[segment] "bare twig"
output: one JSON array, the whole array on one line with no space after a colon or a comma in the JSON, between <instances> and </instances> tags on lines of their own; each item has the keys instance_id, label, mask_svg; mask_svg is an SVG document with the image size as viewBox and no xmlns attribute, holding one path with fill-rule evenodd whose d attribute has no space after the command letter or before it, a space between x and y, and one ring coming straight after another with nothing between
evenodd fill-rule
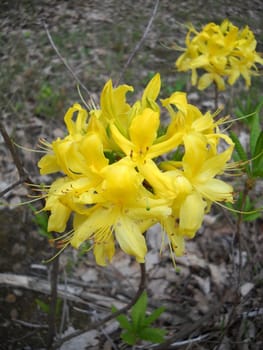
<instances>
[{"instance_id":1,"label":"bare twig","mask_svg":"<svg viewBox=\"0 0 263 350\"><path fill-rule=\"evenodd\" d=\"M51 349L54 337L56 334L56 317L57 295L58 276L59 262L59 255L57 255L54 259L51 268L51 275L50 279L51 279L50 283L51 291L51 297L49 306L48 323L47 347L47 349Z\"/></svg>"},{"instance_id":2,"label":"bare twig","mask_svg":"<svg viewBox=\"0 0 263 350\"><path fill-rule=\"evenodd\" d=\"M83 84L74 71L63 56L62 56L54 42L48 28L47 24L44 22L43 24L48 38L51 45L54 50L59 58L73 77L76 82L87 92L91 99L91 93L85 85Z\"/></svg>"},{"instance_id":3,"label":"bare twig","mask_svg":"<svg viewBox=\"0 0 263 350\"><path fill-rule=\"evenodd\" d=\"M173 336L169 338L164 342L154 347L154 350L165 350L169 349L173 346L172 344L179 341L182 341L182 339L188 338L192 333L200 328L200 325L202 325L206 322L212 317L220 310L221 306L221 304L219 304L214 307L206 314L203 316L198 320L192 324L180 330Z\"/></svg>"},{"instance_id":4,"label":"bare twig","mask_svg":"<svg viewBox=\"0 0 263 350\"><path fill-rule=\"evenodd\" d=\"M37 329L47 329L48 327L48 325L44 324L43 325L39 324L36 324L28 322L21 320L14 320L13 322L20 325L28 328Z\"/></svg>"},{"instance_id":5,"label":"bare twig","mask_svg":"<svg viewBox=\"0 0 263 350\"><path fill-rule=\"evenodd\" d=\"M0 193L0 197L11 190L18 185L23 183L26 182L30 183L32 182L24 169L23 165L20 159L16 149L5 128L1 121L0 122L0 131L2 135L6 145L10 152L15 165L19 174L20 179L16 182L13 184L9 186Z\"/></svg>"},{"instance_id":6,"label":"bare twig","mask_svg":"<svg viewBox=\"0 0 263 350\"><path fill-rule=\"evenodd\" d=\"M81 330L79 330L61 339L54 344L53 349L55 349L59 348L62 344L71 339L80 335L93 329L98 328L105 324L107 322L115 318L121 314L127 312L137 301L139 299L145 288L146 280L146 274L145 265L143 262L140 266L141 273L141 277L138 289L134 297L133 298L130 303L129 303L125 306L117 311L111 314L110 314L101 320L92 324Z\"/></svg>"},{"instance_id":7,"label":"bare twig","mask_svg":"<svg viewBox=\"0 0 263 350\"><path fill-rule=\"evenodd\" d=\"M59 333L60 337L61 335L65 325L65 322L68 321L69 315L67 299L66 294L65 295L63 299L63 305L61 319ZM65 267L63 270L64 279L65 291L67 290L67 283L68 285L66 270L65 272Z\"/></svg>"},{"instance_id":8,"label":"bare twig","mask_svg":"<svg viewBox=\"0 0 263 350\"><path fill-rule=\"evenodd\" d=\"M23 179L20 179L14 183L5 188L4 190L0 192L0 197L2 197L7 193L12 190L17 186L24 183L25 181L25 179L21 178Z\"/></svg>"},{"instance_id":9,"label":"bare twig","mask_svg":"<svg viewBox=\"0 0 263 350\"><path fill-rule=\"evenodd\" d=\"M124 73L130 64L132 60L136 54L139 50L143 43L152 25L154 19L156 15L159 4L159 0L156 0L154 8L150 18L143 34L140 40L136 45L128 58L128 59L122 70L116 83L114 84L117 86L119 84L123 77Z\"/></svg>"}]
</instances>

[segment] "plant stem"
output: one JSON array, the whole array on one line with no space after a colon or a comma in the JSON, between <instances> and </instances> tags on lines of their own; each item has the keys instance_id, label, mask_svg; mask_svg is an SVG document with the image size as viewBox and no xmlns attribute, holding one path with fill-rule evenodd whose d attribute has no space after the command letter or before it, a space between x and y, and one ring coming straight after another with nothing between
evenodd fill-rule
<instances>
[{"instance_id":1,"label":"plant stem","mask_svg":"<svg viewBox=\"0 0 263 350\"><path fill-rule=\"evenodd\" d=\"M10 186L9 186L4 190L0 193L0 196L2 196L6 193L11 190L18 185L23 183L26 182L30 183L32 182L24 169L23 165L21 161L18 153L15 147L4 126L0 120L0 132L2 135L6 145L10 152L15 165L19 174L20 179L16 182Z\"/></svg>"},{"instance_id":2,"label":"plant stem","mask_svg":"<svg viewBox=\"0 0 263 350\"><path fill-rule=\"evenodd\" d=\"M238 246L238 252L239 256L238 267L237 286L238 290L240 287L242 279L242 274L241 276L242 270L243 261L242 256L242 241L241 226L243 219L243 213L248 195L250 187L250 178L246 179L246 180L244 184L242 202L240 207L240 211L236 225L235 240Z\"/></svg>"},{"instance_id":3,"label":"plant stem","mask_svg":"<svg viewBox=\"0 0 263 350\"><path fill-rule=\"evenodd\" d=\"M134 57L141 47L152 25L154 19L156 15L159 4L159 0L156 0L151 16L145 29L141 38L133 50L128 58L128 59L119 76L115 85L116 86L119 84L122 79L124 74L131 62Z\"/></svg>"},{"instance_id":4,"label":"plant stem","mask_svg":"<svg viewBox=\"0 0 263 350\"><path fill-rule=\"evenodd\" d=\"M107 322L115 318L121 314L127 312L137 301L139 299L145 288L146 282L146 274L145 263L141 263L140 266L141 277L137 292L136 293L132 300L126 306L111 314L110 314L103 319L93 324L88 326L81 330L79 330L61 339L54 344L52 349L56 349L60 347L63 343L75 337L80 335L93 329L95 329L101 326Z\"/></svg>"},{"instance_id":5,"label":"plant stem","mask_svg":"<svg viewBox=\"0 0 263 350\"><path fill-rule=\"evenodd\" d=\"M218 89L216 83L214 83L215 90L214 88L215 92L214 99L215 110L219 109L218 108Z\"/></svg>"},{"instance_id":6,"label":"plant stem","mask_svg":"<svg viewBox=\"0 0 263 350\"><path fill-rule=\"evenodd\" d=\"M47 345L47 349L52 349L52 345L54 337L56 334L56 315L57 295L57 284L58 280L59 260L59 255L55 257L52 263L51 270L51 282L50 280L51 288L51 296L49 308L48 321L48 326Z\"/></svg>"}]
</instances>

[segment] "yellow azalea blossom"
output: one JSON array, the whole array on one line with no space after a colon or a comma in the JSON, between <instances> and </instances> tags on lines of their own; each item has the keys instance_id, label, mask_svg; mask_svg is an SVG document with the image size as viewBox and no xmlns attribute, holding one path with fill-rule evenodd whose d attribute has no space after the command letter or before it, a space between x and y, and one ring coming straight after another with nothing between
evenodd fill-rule
<instances>
[{"instance_id":1,"label":"yellow azalea blossom","mask_svg":"<svg viewBox=\"0 0 263 350\"><path fill-rule=\"evenodd\" d=\"M90 242L97 264L104 266L114 257L116 242L124 252L134 257L140 263L144 263L147 252L145 233L153 224L160 223L169 238L170 246L177 255L182 255L185 250L185 238L192 238L201 225L205 214L213 202L232 202L232 187L215 176L223 173L233 151L233 143L229 137L220 131L220 120L216 122L209 112L203 115L198 108L188 103L186 94L182 92L173 92L170 97L161 100L161 104L169 113L170 121L165 133L160 135L160 120L162 110L157 101L161 85L160 74L155 74L145 88L140 98L131 106L126 100L126 93L134 89L126 84L114 88L111 80L106 83L101 94L100 107L87 111L78 104L74 104L67 112L64 119L67 129L67 135L50 143L42 142L47 148L47 154L41 158L38 164L41 174L59 173L51 185L46 187L43 196L46 202L43 210L49 211L48 230L62 233L69 227L69 232L61 237L58 245L63 248L70 244L77 249L86 241ZM225 23L224 31L230 31L225 36L221 33L220 41L225 40L230 44L239 37L235 29L231 32ZM218 51L209 35L217 33L217 27L213 25L209 29L209 33L203 33L202 40L208 35L211 50ZM164 161L180 148L183 156L177 161ZM192 49L193 53L197 53L195 40ZM222 143L225 150L220 153L218 149ZM205 52L199 62L206 59ZM243 45L240 38L239 48Z\"/></svg>"},{"instance_id":2,"label":"yellow azalea blossom","mask_svg":"<svg viewBox=\"0 0 263 350\"><path fill-rule=\"evenodd\" d=\"M70 168L67 164L70 157L68 153L73 153L77 143L82 139L85 133L87 128L87 124L86 122L88 115L87 111L78 104L74 104L67 112L64 118L65 123L69 134L62 140L59 138L51 144L49 146L48 154L41 158L38 164L41 174L47 174L58 171L61 171L70 176L71 174ZM77 114L76 120L74 123L73 118L74 114Z\"/></svg>"},{"instance_id":3,"label":"yellow azalea blossom","mask_svg":"<svg viewBox=\"0 0 263 350\"><path fill-rule=\"evenodd\" d=\"M157 137L157 134L160 122L160 118L159 113L149 108L145 108L141 114L136 115L133 119L129 128L129 138L125 137L113 123L110 129L114 140L119 146L125 154L133 160L137 164L143 163L147 159L152 159L173 149L180 144L181 137L180 133L171 135L164 140Z\"/></svg>"},{"instance_id":4,"label":"yellow azalea blossom","mask_svg":"<svg viewBox=\"0 0 263 350\"><path fill-rule=\"evenodd\" d=\"M105 85L102 92L100 101L101 113L99 117L100 121L104 124L104 128L108 126L110 121L114 120L118 126L123 131L127 130L128 125L129 121L128 117L128 113L132 107L126 102L126 95L128 91L133 91L133 87L126 85L122 85L116 88L113 88L112 82L110 79Z\"/></svg>"},{"instance_id":5,"label":"yellow azalea blossom","mask_svg":"<svg viewBox=\"0 0 263 350\"><path fill-rule=\"evenodd\" d=\"M94 247L98 244L106 244L109 250L110 245L113 233L121 248L128 254L135 256L138 262L143 262L147 251L145 239L143 234L148 225L141 225L142 222L151 225L156 222L156 214L165 216L169 215L171 211L167 205L165 200L155 200L152 195L142 185L142 177L134 168L133 164L125 159L121 162L110 165L107 169L104 169L104 180L101 185L96 190L94 197L97 203L95 206L89 209L90 213L84 216L76 215L74 223L74 233L71 240L71 244L77 248L85 241L91 239L94 241ZM104 247L95 248L94 253L97 261L101 261L100 253ZM80 202L87 202L85 195L80 197ZM112 248L108 252L108 258L113 255Z\"/></svg>"},{"instance_id":6,"label":"yellow azalea blossom","mask_svg":"<svg viewBox=\"0 0 263 350\"><path fill-rule=\"evenodd\" d=\"M221 202L219 201L233 202L233 188L222 180L213 178L217 175L223 173L227 162L230 158L233 150L233 143L229 140L229 146L224 152L215 155L207 148L205 138L197 134L188 134L184 139L185 154L181 162L168 161L160 164L161 168L164 172L159 169L153 161L148 161L139 168L156 195L171 200L171 207L173 211L171 217L162 220L162 224L170 239L173 247L178 254L183 253L183 248L182 237L188 237L192 238L201 225L206 211L210 206L210 202ZM171 224L172 219L173 225Z\"/></svg>"},{"instance_id":7,"label":"yellow azalea blossom","mask_svg":"<svg viewBox=\"0 0 263 350\"><path fill-rule=\"evenodd\" d=\"M176 59L176 66L179 71L183 71L192 70L192 85L197 85L197 88L201 90L205 89L213 83L215 83L218 90L225 90L225 79L232 86L241 74L245 80L247 88L251 83L251 75L257 75L257 68L256 64L263 64L263 59L256 51L256 41L253 33L247 26L242 30L235 26L228 20L224 20L219 26L214 23L207 24L199 33L191 26L185 40L186 47L183 54ZM197 70L205 70L198 80Z\"/></svg>"},{"instance_id":8,"label":"yellow azalea blossom","mask_svg":"<svg viewBox=\"0 0 263 350\"><path fill-rule=\"evenodd\" d=\"M181 92L175 92L168 98L161 100L164 107L167 108L171 118L171 121L167 129L166 134L161 137L159 141L163 141L170 138L174 135L178 135L178 144L184 144L184 136L190 134L202 135L206 140L209 145L215 154L217 153L217 146L220 138L224 139L227 144L233 144L229 137L224 134L220 133L219 126L222 120L214 121L214 116L208 111L203 115L200 110L196 107L192 105L187 102L186 94Z\"/></svg>"},{"instance_id":9,"label":"yellow azalea blossom","mask_svg":"<svg viewBox=\"0 0 263 350\"><path fill-rule=\"evenodd\" d=\"M227 163L230 159L232 154L234 145L232 141L229 138L229 147L224 152L214 155L206 146L205 140L200 136L188 134L184 140L185 153L181 163L179 162L168 161L161 164L161 169L170 170L177 169L178 167L182 167L184 175L198 193L205 199L209 201L216 202L224 201L229 202L233 202L233 190L231 186L219 179L213 178L217 175L223 173Z\"/></svg>"}]
</instances>

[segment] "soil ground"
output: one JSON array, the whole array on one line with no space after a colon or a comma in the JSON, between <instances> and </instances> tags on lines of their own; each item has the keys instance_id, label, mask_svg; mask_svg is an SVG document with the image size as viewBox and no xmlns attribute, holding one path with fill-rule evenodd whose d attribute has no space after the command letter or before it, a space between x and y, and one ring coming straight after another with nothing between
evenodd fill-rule
<instances>
[{"instance_id":1,"label":"soil ground","mask_svg":"<svg viewBox=\"0 0 263 350\"><path fill-rule=\"evenodd\" d=\"M98 103L101 88L110 77L116 83L129 56L140 39L151 16L155 1L85 0L67 1L2 0L0 5L1 119L13 140L24 147L36 149L40 136L50 141L64 134L63 116L69 107L80 100L75 81L50 44L44 26L45 22L59 51L71 66L75 74L88 89ZM155 227L148 235L149 251L146 264L148 277L147 288L150 310L164 304L166 311L160 318L159 325L167 329L167 336L184 334L174 341L176 349L259 350L263 348L263 265L263 218L241 226L242 240L241 249L242 263L240 276L239 248L234 241L236 220L228 213L215 206L195 238L187 243L187 256L176 259L176 269L172 264L169 248L159 255L160 241L159 227ZM19 202L27 200L27 188L18 185L5 195L0 201L0 243L1 247L0 266L0 349L46 349L49 295L50 265L42 262L52 257L53 252L46 238L41 236L29 206L16 206ZM121 82L133 85L135 89L134 100L155 72L160 72L162 77L161 97L167 96L176 89L189 92L189 101L204 109L213 108L213 90L199 93L189 85L189 76L175 71L174 63L179 53L171 49L173 42L183 46L188 23L192 23L198 28L211 21L219 23L227 17L238 26L249 25L258 40L257 50L263 52L263 1L197 0L176 1L161 0L150 31L138 52L124 73ZM69 249L60 256L59 278L60 286L59 305L57 313L57 335L82 328L108 314L112 304L124 305L135 293L139 278L139 268L132 259L118 251L112 264L105 268L96 267L91 253L85 254ZM129 349L120 341L120 331L116 322L112 322L104 329L95 330L64 344L62 349ZM253 102L262 99L263 76L254 79L249 94L243 91L241 83L233 90L220 94L220 103L225 105L231 113L235 113L234 105L248 96ZM20 178L2 138L0 144L1 181L0 191L16 182ZM34 182L51 181L48 177L40 177L37 166L38 154L18 149L26 171ZM84 99L89 99L85 89L81 89ZM247 131L239 126L239 130L247 137ZM260 199L261 186L255 195ZM25 276L24 282L19 280L17 276ZM238 189L242 181L238 179L236 185ZM9 281L2 279L9 274Z\"/></svg>"}]
</instances>

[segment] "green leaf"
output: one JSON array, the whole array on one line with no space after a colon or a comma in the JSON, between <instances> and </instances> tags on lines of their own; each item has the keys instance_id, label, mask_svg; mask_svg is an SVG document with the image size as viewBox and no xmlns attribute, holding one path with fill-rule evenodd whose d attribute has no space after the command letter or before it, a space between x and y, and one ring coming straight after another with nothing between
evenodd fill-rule
<instances>
[{"instance_id":1,"label":"green leaf","mask_svg":"<svg viewBox=\"0 0 263 350\"><path fill-rule=\"evenodd\" d=\"M247 214L243 214L243 218L242 216L243 221L248 222L254 221L255 220L261 216L262 214L261 212L257 211Z\"/></svg>"},{"instance_id":2,"label":"green leaf","mask_svg":"<svg viewBox=\"0 0 263 350\"><path fill-rule=\"evenodd\" d=\"M119 323L121 328L124 329L129 330L127 331L132 331L133 328L126 315L122 314L120 314L120 315L116 317L116 318ZM115 312L119 310L114 306L112 306L112 312Z\"/></svg>"},{"instance_id":3,"label":"green leaf","mask_svg":"<svg viewBox=\"0 0 263 350\"><path fill-rule=\"evenodd\" d=\"M34 214L33 222L37 225L39 234L45 237L52 238L52 236L50 232L48 232L48 216L47 212L43 211L39 212L37 210L33 205L29 204L30 209L31 209Z\"/></svg>"},{"instance_id":4,"label":"green leaf","mask_svg":"<svg viewBox=\"0 0 263 350\"><path fill-rule=\"evenodd\" d=\"M230 131L230 136L232 140L235 144L235 149L239 157L239 160L246 161L248 160L248 158L245 150L239 140L237 135L234 132Z\"/></svg>"},{"instance_id":5,"label":"green leaf","mask_svg":"<svg viewBox=\"0 0 263 350\"><path fill-rule=\"evenodd\" d=\"M132 308L131 311L131 315L132 323L134 324L135 328L136 329L140 328L145 318L147 305L148 300L146 292L144 291L136 303Z\"/></svg>"},{"instance_id":6,"label":"green leaf","mask_svg":"<svg viewBox=\"0 0 263 350\"><path fill-rule=\"evenodd\" d=\"M40 310L47 314L49 313L50 307L48 303L46 303L39 299L35 299L37 305L39 306Z\"/></svg>"},{"instance_id":7,"label":"green leaf","mask_svg":"<svg viewBox=\"0 0 263 350\"><path fill-rule=\"evenodd\" d=\"M144 326L148 326L152 323L165 311L165 307L161 306L163 307L160 307L152 312L149 316L145 318L144 322Z\"/></svg>"},{"instance_id":8,"label":"green leaf","mask_svg":"<svg viewBox=\"0 0 263 350\"><path fill-rule=\"evenodd\" d=\"M262 106L263 102L259 103L258 102L254 116L250 119L252 119L252 121L250 129L250 148L252 156L253 158L255 150L257 141L260 134L261 127L260 126L260 110Z\"/></svg>"},{"instance_id":9,"label":"green leaf","mask_svg":"<svg viewBox=\"0 0 263 350\"><path fill-rule=\"evenodd\" d=\"M163 342L166 331L162 329L154 328L143 328L140 332L139 334L141 339L152 342L153 343L159 343Z\"/></svg>"},{"instance_id":10,"label":"green leaf","mask_svg":"<svg viewBox=\"0 0 263 350\"><path fill-rule=\"evenodd\" d=\"M137 340L137 338L135 334L131 332L127 331L121 334L121 337L127 344L132 345L136 344Z\"/></svg>"},{"instance_id":11,"label":"green leaf","mask_svg":"<svg viewBox=\"0 0 263 350\"><path fill-rule=\"evenodd\" d=\"M253 156L252 165L252 172L253 176L257 177L258 176L263 176L263 131L261 131L257 138L254 151L252 155Z\"/></svg>"}]
</instances>

